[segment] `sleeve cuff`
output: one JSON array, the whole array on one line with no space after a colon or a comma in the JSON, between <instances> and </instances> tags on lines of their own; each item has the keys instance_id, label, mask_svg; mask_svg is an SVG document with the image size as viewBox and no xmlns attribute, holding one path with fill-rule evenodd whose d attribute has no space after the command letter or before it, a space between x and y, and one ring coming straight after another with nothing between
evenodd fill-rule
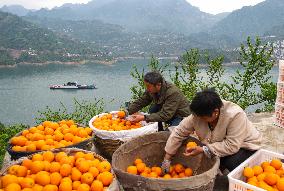
<instances>
[{"instance_id":1,"label":"sleeve cuff","mask_svg":"<svg viewBox=\"0 0 284 191\"><path fill-rule=\"evenodd\" d=\"M206 157L211 158L212 158L213 154L207 146L202 146L204 153L206 156Z\"/></svg>"}]
</instances>

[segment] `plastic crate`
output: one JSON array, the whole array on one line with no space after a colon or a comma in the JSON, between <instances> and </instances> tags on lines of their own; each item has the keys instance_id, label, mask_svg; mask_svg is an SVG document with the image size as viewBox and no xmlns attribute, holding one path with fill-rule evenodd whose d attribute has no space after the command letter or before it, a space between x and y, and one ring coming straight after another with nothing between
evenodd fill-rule
<instances>
[{"instance_id":1,"label":"plastic crate","mask_svg":"<svg viewBox=\"0 0 284 191\"><path fill-rule=\"evenodd\" d=\"M277 85L277 92L276 103L279 103L284 104L284 82L278 82Z\"/></svg>"},{"instance_id":2,"label":"plastic crate","mask_svg":"<svg viewBox=\"0 0 284 191\"><path fill-rule=\"evenodd\" d=\"M284 159L284 155L270 151L262 149L260 149L250 157L238 166L238 167L228 174L229 184L229 191L246 191L249 189L253 191L265 191L265 190L252 185L248 184L245 182L245 178L243 175L243 169L248 166L252 167L256 165L260 165L262 162L266 161L270 161L273 159L280 159L280 160Z\"/></svg>"},{"instance_id":3,"label":"plastic crate","mask_svg":"<svg viewBox=\"0 0 284 191\"><path fill-rule=\"evenodd\" d=\"M274 118L275 116L274 123L275 125L281 128L284 128L284 104L278 103L276 101L275 106L275 114Z\"/></svg>"}]
</instances>

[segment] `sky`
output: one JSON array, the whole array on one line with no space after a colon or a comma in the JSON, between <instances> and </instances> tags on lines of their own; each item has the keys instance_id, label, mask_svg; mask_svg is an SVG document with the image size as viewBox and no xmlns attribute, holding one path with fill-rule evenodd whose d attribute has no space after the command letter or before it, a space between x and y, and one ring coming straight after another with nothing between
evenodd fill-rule
<instances>
[{"instance_id":1,"label":"sky","mask_svg":"<svg viewBox=\"0 0 284 191\"><path fill-rule=\"evenodd\" d=\"M239 9L244 6L255 5L265 0L186 0L192 5L198 7L201 11L213 14L216 14L224 12L231 12L234 10ZM48 8L50 9L56 6L60 6L64 4L65 3L86 3L90 1L91 0L0 0L0 8L4 5L11 5L18 4L24 6L25 8L32 9Z\"/></svg>"}]
</instances>

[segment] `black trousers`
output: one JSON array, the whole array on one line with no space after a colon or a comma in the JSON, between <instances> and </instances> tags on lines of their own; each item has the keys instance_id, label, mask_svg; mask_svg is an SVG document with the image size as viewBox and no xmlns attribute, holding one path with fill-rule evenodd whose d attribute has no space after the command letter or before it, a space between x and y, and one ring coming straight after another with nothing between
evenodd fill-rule
<instances>
[{"instance_id":1,"label":"black trousers","mask_svg":"<svg viewBox=\"0 0 284 191\"><path fill-rule=\"evenodd\" d=\"M222 170L222 171L227 168L230 171L234 170L239 165L253 154L257 151L253 151L241 148L238 152L232 155L227 156L223 157L220 158L220 170Z\"/></svg>"}]
</instances>

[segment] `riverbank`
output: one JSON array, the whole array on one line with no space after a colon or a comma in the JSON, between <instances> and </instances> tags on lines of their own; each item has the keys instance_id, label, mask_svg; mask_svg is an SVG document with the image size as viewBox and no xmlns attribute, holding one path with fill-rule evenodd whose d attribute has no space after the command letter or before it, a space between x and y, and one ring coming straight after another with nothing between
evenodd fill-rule
<instances>
[{"instance_id":1,"label":"riverbank","mask_svg":"<svg viewBox=\"0 0 284 191\"><path fill-rule=\"evenodd\" d=\"M80 65L92 62L97 64L110 65L111 65L117 62L117 60L115 59L107 61L105 60L90 60L72 61L65 62L57 61L39 62L40 63L23 62L17 63L19 64L7 65L1 65L0 63L0 69L3 68L14 68L20 65L27 65L38 66L42 66L50 64L70 65Z\"/></svg>"}]
</instances>

